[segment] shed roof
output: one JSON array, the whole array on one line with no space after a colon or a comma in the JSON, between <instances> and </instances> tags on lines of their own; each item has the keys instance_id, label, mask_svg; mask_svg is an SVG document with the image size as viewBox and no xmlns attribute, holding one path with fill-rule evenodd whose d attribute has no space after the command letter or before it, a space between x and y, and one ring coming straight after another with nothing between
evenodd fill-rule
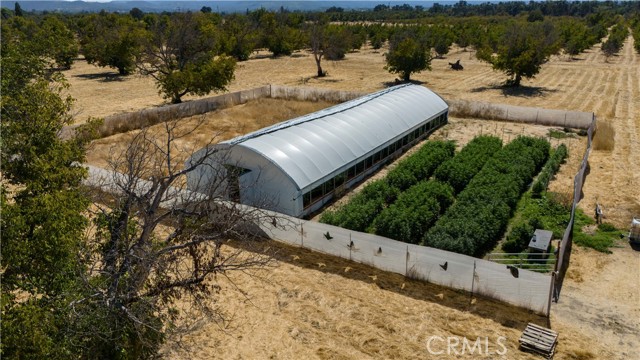
<instances>
[{"instance_id":1,"label":"shed roof","mask_svg":"<svg viewBox=\"0 0 640 360\"><path fill-rule=\"evenodd\" d=\"M549 247L553 234L551 231L544 230L540 229L536 229L533 236L530 241L529 245L529 249L530 248L542 251L548 251Z\"/></svg>"},{"instance_id":2,"label":"shed roof","mask_svg":"<svg viewBox=\"0 0 640 360\"><path fill-rule=\"evenodd\" d=\"M424 120L448 110L448 105L444 100L432 91L422 86L410 84L406 84L393 87L350 101L290 120L226 141L220 144L240 146L250 149L260 154L279 167L293 180L299 189L304 189L310 185L407 131L421 124Z\"/></svg>"}]
</instances>

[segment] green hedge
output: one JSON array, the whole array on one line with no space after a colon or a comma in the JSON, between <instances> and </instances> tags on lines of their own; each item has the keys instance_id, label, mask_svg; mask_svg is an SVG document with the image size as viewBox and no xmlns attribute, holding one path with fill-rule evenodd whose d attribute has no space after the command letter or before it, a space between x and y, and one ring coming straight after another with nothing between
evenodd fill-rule
<instances>
[{"instance_id":1,"label":"green hedge","mask_svg":"<svg viewBox=\"0 0 640 360\"><path fill-rule=\"evenodd\" d=\"M386 179L391 186L403 191L416 184L420 181L428 179L440 164L453 157L455 150L455 144L450 141L429 141L424 145L415 153L403 160L393 169L387 174Z\"/></svg>"},{"instance_id":2,"label":"green hedge","mask_svg":"<svg viewBox=\"0 0 640 360\"><path fill-rule=\"evenodd\" d=\"M420 182L429 178L440 164L453 156L455 149L454 143L450 141L429 141L415 153L400 162L394 169L389 172L384 180L376 180L367 185L361 192L356 195L346 204L334 211L325 211L321 217L320 222L342 227L356 231L365 231L385 207L393 203L401 192Z\"/></svg>"},{"instance_id":3,"label":"green hedge","mask_svg":"<svg viewBox=\"0 0 640 360\"><path fill-rule=\"evenodd\" d=\"M482 168L485 164L502 146L502 142L500 138L492 136L478 136L470 142L458 153L452 158L446 161L439 166L433 175L439 180L450 184L457 193L461 192L471 180Z\"/></svg>"},{"instance_id":4,"label":"green hedge","mask_svg":"<svg viewBox=\"0 0 640 360\"><path fill-rule=\"evenodd\" d=\"M481 256L493 248L503 232L514 208L521 195L547 159L550 147L548 141L530 137L519 137L504 147L492 157L459 195L456 201L426 234L422 241L424 245L474 256Z\"/></svg>"},{"instance_id":5,"label":"green hedge","mask_svg":"<svg viewBox=\"0 0 640 360\"><path fill-rule=\"evenodd\" d=\"M548 160L543 169L538 176L532 187L532 196L535 198L539 198L542 192L546 191L548 186L549 182L557 172L561 165L564 161L568 154L567 148L564 144L560 144L555 150L552 155Z\"/></svg>"},{"instance_id":6,"label":"green hedge","mask_svg":"<svg viewBox=\"0 0 640 360\"><path fill-rule=\"evenodd\" d=\"M427 230L434 224L437 219L454 201L453 189L450 185L437 181L422 181L401 194L395 203L383 210L373 223L370 231L382 236L415 244L419 243Z\"/></svg>"},{"instance_id":7,"label":"green hedge","mask_svg":"<svg viewBox=\"0 0 640 360\"><path fill-rule=\"evenodd\" d=\"M348 203L333 211L325 211L320 218L320 222L329 224L356 231L365 231L370 225L376 217L383 209L386 204L394 202L400 192L395 188L391 187L385 180L375 180L364 187L362 191L354 196Z\"/></svg>"}]
</instances>

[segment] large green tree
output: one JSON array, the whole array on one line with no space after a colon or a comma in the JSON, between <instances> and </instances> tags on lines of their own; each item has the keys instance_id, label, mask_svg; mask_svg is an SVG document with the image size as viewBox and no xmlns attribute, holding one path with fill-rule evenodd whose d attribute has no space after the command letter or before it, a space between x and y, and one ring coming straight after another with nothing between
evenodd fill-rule
<instances>
[{"instance_id":1,"label":"large green tree","mask_svg":"<svg viewBox=\"0 0 640 360\"><path fill-rule=\"evenodd\" d=\"M79 47L74 34L58 16L47 15L38 23L33 18L15 16L3 21L2 26L3 39L7 41L15 41L24 42L29 44L30 51L34 52L53 61L52 65L68 70L78 54Z\"/></svg>"},{"instance_id":2,"label":"large green tree","mask_svg":"<svg viewBox=\"0 0 640 360\"><path fill-rule=\"evenodd\" d=\"M91 186L119 189L106 198L96 198L101 192L92 192L93 207L82 184L87 172L83 166L87 137L81 135L68 140L59 139L60 129L73 121L69 113L73 101L67 97L64 80L43 48L28 39L8 37L2 32L1 171L3 176L0 185L2 249L1 295L0 300L2 336L0 357L23 359L140 359L157 358L159 349L173 327L173 321L181 315L190 321L182 311L196 305L201 314L211 314L217 311L212 300L219 288L212 277L233 270L244 271L269 264L271 258L237 249L221 250L230 238L247 239L238 230L249 222L260 221L261 212L214 204L201 194L177 192L185 175L207 162L213 151L211 147L189 165L183 166L183 155L174 142L195 129L185 131L178 128L176 122L166 123L164 136L144 130L138 133L124 153L112 155L113 170L124 172L126 176L110 176L105 184L92 178Z\"/></svg>"},{"instance_id":3,"label":"large green tree","mask_svg":"<svg viewBox=\"0 0 640 360\"><path fill-rule=\"evenodd\" d=\"M571 58L579 54L588 48L591 44L591 39L592 37L589 32L589 29L584 22L573 19L569 19L559 24L559 31L562 47L565 53Z\"/></svg>"},{"instance_id":4,"label":"large green tree","mask_svg":"<svg viewBox=\"0 0 640 360\"><path fill-rule=\"evenodd\" d=\"M505 83L509 86L519 86L523 77L531 78L538 74L543 64L547 62L550 56L559 50L559 43L557 33L553 25L549 22L514 22L505 27L497 43L497 49L486 47L477 53L478 58L491 64L493 69L505 72L510 78Z\"/></svg>"},{"instance_id":5,"label":"large green tree","mask_svg":"<svg viewBox=\"0 0 640 360\"><path fill-rule=\"evenodd\" d=\"M73 122L69 112L72 103L71 99L62 94L66 92L64 80L53 69L50 56L36 39L6 37L4 30L2 36L2 82L0 171L2 175L1 189L2 277L1 286L2 334L1 357L31 359L46 358L67 358L71 355L67 349L69 339L64 331L67 327L65 304L72 300L77 270L76 256L87 222L83 214L89 203L79 188L86 171L78 165L84 160L84 142L79 139L63 141L57 136L62 127Z\"/></svg>"},{"instance_id":6,"label":"large green tree","mask_svg":"<svg viewBox=\"0 0 640 360\"><path fill-rule=\"evenodd\" d=\"M144 29L144 23L129 15L110 14L104 13L87 15L80 19L79 24L80 41L83 53L88 63L104 67L116 68L120 75L127 75L134 71L136 62L142 50L142 44L147 34Z\"/></svg>"},{"instance_id":7,"label":"large green tree","mask_svg":"<svg viewBox=\"0 0 640 360\"><path fill-rule=\"evenodd\" d=\"M224 18L222 29L224 34L222 39L224 51L228 54L234 57L239 61L243 61L248 60L250 55L256 48L258 44L260 35L257 24L248 17L240 14L232 14Z\"/></svg>"},{"instance_id":8,"label":"large green tree","mask_svg":"<svg viewBox=\"0 0 640 360\"><path fill-rule=\"evenodd\" d=\"M221 46L220 35L217 27L206 14L198 13L174 13L176 14L162 16L149 25L150 36L145 43L141 59L138 63L141 73L153 77L162 95L173 103L180 103L186 94L205 95L211 92L223 91L233 78L236 64L235 59L221 52Z\"/></svg>"},{"instance_id":9,"label":"large green tree","mask_svg":"<svg viewBox=\"0 0 640 360\"><path fill-rule=\"evenodd\" d=\"M431 69L431 61L430 46L414 32L410 31L406 31L401 34L395 34L390 41L389 50L385 55L387 64L385 67L389 72L399 74L403 81L410 81L411 74Z\"/></svg>"},{"instance_id":10,"label":"large green tree","mask_svg":"<svg viewBox=\"0 0 640 360\"><path fill-rule=\"evenodd\" d=\"M259 44L271 51L274 57L285 56L291 55L296 50L301 49L304 45L304 37L301 28L304 22L304 17L300 14L293 14L285 12L275 13L261 9L250 14L250 17L257 21L262 32L262 38Z\"/></svg>"}]
</instances>

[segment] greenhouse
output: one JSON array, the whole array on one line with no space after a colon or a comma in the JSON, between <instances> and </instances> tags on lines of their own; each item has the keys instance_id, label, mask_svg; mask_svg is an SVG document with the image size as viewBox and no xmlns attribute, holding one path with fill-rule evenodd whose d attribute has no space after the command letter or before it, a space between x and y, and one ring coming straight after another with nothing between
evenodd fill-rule
<instances>
[{"instance_id":1,"label":"greenhouse","mask_svg":"<svg viewBox=\"0 0 640 360\"><path fill-rule=\"evenodd\" d=\"M221 196L226 199L271 210L298 217L302 217L314 212L371 174L447 122L448 105L441 97L425 87L411 84L406 84L393 87L290 120L214 145L213 154L211 148L198 151L187 162L202 158L203 154L210 154L204 163L188 176L189 189Z\"/></svg>"}]
</instances>

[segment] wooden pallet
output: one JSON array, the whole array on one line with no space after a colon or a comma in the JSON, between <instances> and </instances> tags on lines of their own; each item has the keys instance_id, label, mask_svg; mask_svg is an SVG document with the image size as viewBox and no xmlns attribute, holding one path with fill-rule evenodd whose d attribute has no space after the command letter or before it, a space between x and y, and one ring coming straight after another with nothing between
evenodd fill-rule
<instances>
[{"instance_id":1,"label":"wooden pallet","mask_svg":"<svg viewBox=\"0 0 640 360\"><path fill-rule=\"evenodd\" d=\"M529 322L523 333L519 340L520 346L521 349L527 351L542 355L548 359L552 359L554 354L558 335L555 331L530 323Z\"/></svg>"}]
</instances>

